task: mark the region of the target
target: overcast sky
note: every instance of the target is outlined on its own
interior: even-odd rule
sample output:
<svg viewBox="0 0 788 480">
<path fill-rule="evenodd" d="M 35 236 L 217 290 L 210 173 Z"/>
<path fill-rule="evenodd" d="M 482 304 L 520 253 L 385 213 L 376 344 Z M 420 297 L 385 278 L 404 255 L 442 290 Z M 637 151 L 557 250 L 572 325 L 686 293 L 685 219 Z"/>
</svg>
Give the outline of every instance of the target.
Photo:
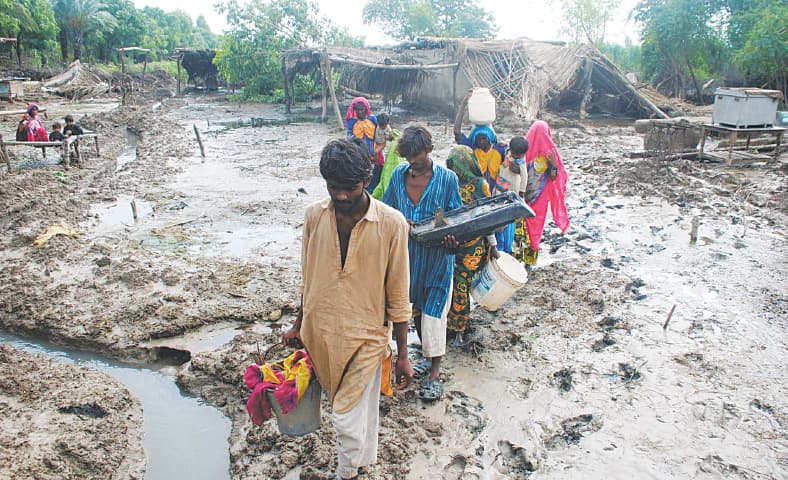
<svg viewBox="0 0 788 480">
<path fill-rule="evenodd" d="M 491 11 L 498 24 L 498 38 L 510 39 L 524 36 L 538 40 L 549 40 L 564 39 L 560 33 L 560 0 L 484 0 L 483 5 Z M 347 27 L 357 34 L 365 35 L 367 45 L 380 45 L 394 42 L 375 28 L 362 24 L 362 10 L 364 2 L 351 2 L 347 0 L 317 0 L 321 13 L 338 24 Z M 222 33 L 227 27 L 225 17 L 216 13 L 214 6 L 219 0 L 133 0 L 138 7 L 155 6 L 167 11 L 180 10 L 187 12 L 194 19 L 203 14 L 214 33 Z M 627 36 L 634 41 L 638 41 L 637 29 L 633 22 L 626 20 L 630 11 L 639 0 L 621 0 L 621 7 L 616 19 L 608 27 L 607 41 L 622 43 Z"/>
</svg>

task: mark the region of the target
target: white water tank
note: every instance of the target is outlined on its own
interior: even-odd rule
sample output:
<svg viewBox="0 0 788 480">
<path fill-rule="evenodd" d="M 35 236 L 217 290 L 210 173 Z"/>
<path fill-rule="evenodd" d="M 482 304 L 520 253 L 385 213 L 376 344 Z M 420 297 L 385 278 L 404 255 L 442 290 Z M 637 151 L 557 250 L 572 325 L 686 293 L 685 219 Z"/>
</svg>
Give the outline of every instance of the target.
<svg viewBox="0 0 788 480">
<path fill-rule="evenodd" d="M 468 102 L 468 114 L 470 123 L 477 125 L 483 125 L 492 124 L 496 119 L 495 102 L 495 98 L 487 88 L 474 88 L 472 94 Z"/>
</svg>

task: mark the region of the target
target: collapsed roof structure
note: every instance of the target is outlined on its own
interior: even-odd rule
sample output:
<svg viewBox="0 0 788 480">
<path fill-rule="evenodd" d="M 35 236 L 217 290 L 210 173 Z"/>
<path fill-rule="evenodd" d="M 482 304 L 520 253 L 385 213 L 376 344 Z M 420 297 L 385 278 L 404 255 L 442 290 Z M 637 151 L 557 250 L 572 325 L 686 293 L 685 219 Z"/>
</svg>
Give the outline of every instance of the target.
<svg viewBox="0 0 788 480">
<path fill-rule="evenodd" d="M 414 42 L 407 42 L 394 47 L 378 48 L 328 47 L 317 49 L 287 50 L 281 58 L 288 107 L 292 82 L 296 74 L 319 74 L 324 94 L 324 110 L 334 85 L 326 80 L 335 68 L 341 69 L 338 86 L 350 94 L 382 95 L 384 100 L 409 102 L 452 111 L 469 87 L 488 87 L 497 100 L 500 108 L 508 109 L 518 117 L 533 119 L 546 110 L 558 111 L 574 109 L 583 115 L 587 112 L 601 112 L 634 118 L 670 118 L 658 105 L 667 99 L 649 87 L 632 83 L 620 69 L 595 48 L 587 45 L 569 45 L 562 42 L 547 42 L 524 39 L 487 41 L 452 38 L 422 38 Z"/>
<path fill-rule="evenodd" d="M 215 50 L 209 49 L 176 48 L 173 54 L 170 58 L 176 61 L 178 70 L 177 86 L 178 94 L 180 94 L 181 84 L 181 65 L 187 72 L 189 81 L 196 83 L 201 80 L 206 89 L 213 91 L 218 90 L 218 74 L 217 69 L 213 62 L 216 53 Z"/>
</svg>

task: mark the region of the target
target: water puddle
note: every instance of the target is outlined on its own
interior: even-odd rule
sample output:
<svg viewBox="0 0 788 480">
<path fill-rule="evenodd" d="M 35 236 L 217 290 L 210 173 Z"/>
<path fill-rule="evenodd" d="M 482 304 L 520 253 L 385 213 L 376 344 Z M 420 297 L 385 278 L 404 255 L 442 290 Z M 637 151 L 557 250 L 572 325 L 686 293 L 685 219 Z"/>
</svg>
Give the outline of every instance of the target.
<svg viewBox="0 0 788 480">
<path fill-rule="evenodd" d="M 139 136 L 127 128 L 124 128 L 125 148 L 123 152 L 117 157 L 116 172 L 124 170 L 127 165 L 137 159 L 137 147 L 139 140 Z"/>
<path fill-rule="evenodd" d="M 246 331 L 251 331 L 262 334 L 269 334 L 272 330 L 269 325 L 258 323 L 242 325 L 237 323 L 226 322 L 208 325 L 196 330 L 188 332 L 183 335 L 177 337 L 157 339 L 145 343 L 140 346 L 145 347 L 165 347 L 176 350 L 184 350 L 188 351 L 193 355 L 197 353 L 214 351 L 227 344 L 232 341 L 235 337 Z"/>
<path fill-rule="evenodd" d="M 230 462 L 228 448 L 228 439 L 231 428 L 231 421 L 217 409 L 209 406 L 198 399 L 184 395 L 176 385 L 174 377 L 155 370 L 133 366 L 110 360 L 97 355 L 68 349 L 43 342 L 24 339 L 0 331 L 0 343 L 5 343 L 30 352 L 43 354 L 61 361 L 74 363 L 96 369 L 111 376 L 123 384 L 141 402 L 143 409 L 143 444 L 147 460 L 146 480 L 165 480 L 179 478 L 214 480 L 230 478 Z"/>
<path fill-rule="evenodd" d="M 130 227 L 135 224 L 131 203 L 134 202 L 136 206 L 138 220 L 153 214 L 153 204 L 130 196 L 120 196 L 116 201 L 110 204 L 100 204 L 94 205 L 91 209 L 91 214 L 98 219 L 98 224 L 95 231 L 99 234 L 104 234 Z"/>
<path fill-rule="evenodd" d="M 320 116 L 291 116 L 284 118 L 271 118 L 251 117 L 247 119 L 233 120 L 208 120 L 208 127 L 219 126 L 224 127 L 224 129 L 234 129 L 248 127 L 258 128 L 263 127 L 287 125 L 297 123 L 321 123 Z"/>
</svg>

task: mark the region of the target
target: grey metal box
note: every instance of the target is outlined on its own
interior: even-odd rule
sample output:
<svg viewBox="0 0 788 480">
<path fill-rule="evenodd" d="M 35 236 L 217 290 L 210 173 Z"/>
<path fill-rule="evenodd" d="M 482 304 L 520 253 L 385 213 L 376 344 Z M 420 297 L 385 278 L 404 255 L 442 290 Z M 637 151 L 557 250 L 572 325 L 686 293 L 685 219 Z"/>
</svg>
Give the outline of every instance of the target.
<svg viewBox="0 0 788 480">
<path fill-rule="evenodd" d="M 712 119 L 713 124 L 739 128 L 774 126 L 778 104 L 782 96 L 782 92 L 775 90 L 767 90 L 752 88 L 718 88 L 715 92 L 715 98 Z"/>
</svg>

